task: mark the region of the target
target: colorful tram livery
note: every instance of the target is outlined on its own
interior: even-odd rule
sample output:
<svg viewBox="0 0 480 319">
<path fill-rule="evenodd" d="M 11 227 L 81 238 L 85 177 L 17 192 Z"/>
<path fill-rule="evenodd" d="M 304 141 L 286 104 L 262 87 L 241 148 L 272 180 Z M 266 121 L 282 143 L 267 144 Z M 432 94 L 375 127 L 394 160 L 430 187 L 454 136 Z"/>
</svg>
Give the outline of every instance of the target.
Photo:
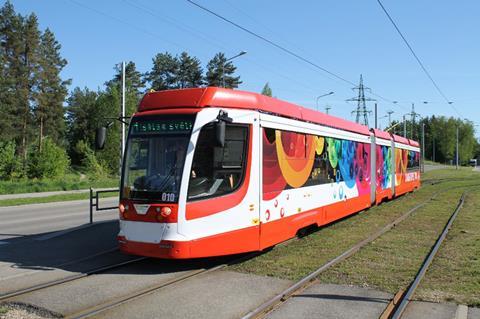
<svg viewBox="0 0 480 319">
<path fill-rule="evenodd" d="M 120 229 L 118 240 L 122 251 L 133 254 L 163 258 L 192 258 L 223 255 L 262 250 L 295 236 L 299 230 L 313 226 L 320 226 L 418 188 L 420 184 L 419 159 L 419 146 L 417 142 L 308 109 L 259 94 L 216 88 L 198 88 L 147 93 L 131 121 L 123 168 L 120 202 Z"/>
</svg>

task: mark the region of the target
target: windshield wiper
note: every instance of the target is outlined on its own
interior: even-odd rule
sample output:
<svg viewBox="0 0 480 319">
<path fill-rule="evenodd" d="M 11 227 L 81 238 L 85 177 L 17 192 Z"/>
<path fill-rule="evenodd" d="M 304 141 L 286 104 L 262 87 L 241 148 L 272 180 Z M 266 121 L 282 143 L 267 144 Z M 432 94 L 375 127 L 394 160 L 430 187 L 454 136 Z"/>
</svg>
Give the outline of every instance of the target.
<svg viewBox="0 0 480 319">
<path fill-rule="evenodd" d="M 157 188 L 161 189 L 157 192 L 163 192 L 169 185 L 169 180 L 174 176 L 176 171 L 177 165 L 175 164 L 171 169 L 168 174 L 163 181 L 163 183 Z"/>
</svg>

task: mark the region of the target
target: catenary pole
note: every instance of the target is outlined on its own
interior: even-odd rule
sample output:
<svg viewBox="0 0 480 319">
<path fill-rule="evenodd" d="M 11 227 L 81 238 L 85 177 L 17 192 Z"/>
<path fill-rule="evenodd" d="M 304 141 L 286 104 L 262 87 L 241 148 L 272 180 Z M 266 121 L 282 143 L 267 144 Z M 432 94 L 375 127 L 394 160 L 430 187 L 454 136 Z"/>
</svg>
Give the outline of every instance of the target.
<svg viewBox="0 0 480 319">
<path fill-rule="evenodd" d="M 458 126 L 457 124 L 456 131 L 456 169 L 458 169 L 459 163 L 459 133 Z"/>
<path fill-rule="evenodd" d="M 426 172 L 425 171 L 424 165 L 425 149 L 425 124 L 426 123 L 422 122 L 422 148 L 421 161 L 421 165 L 422 173 Z"/>
<path fill-rule="evenodd" d="M 123 60 L 122 65 L 122 95 L 121 116 L 121 131 L 122 129 L 121 136 L 121 151 L 120 162 L 122 161 L 124 152 L 125 150 L 125 103 L 125 74 L 125 63 Z"/>
</svg>

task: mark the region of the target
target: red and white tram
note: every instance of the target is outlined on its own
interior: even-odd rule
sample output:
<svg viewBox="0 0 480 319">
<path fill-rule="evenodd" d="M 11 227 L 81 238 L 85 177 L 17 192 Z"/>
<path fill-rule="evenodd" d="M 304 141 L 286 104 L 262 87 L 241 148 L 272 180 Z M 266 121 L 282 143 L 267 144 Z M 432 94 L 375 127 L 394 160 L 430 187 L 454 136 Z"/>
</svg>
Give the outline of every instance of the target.
<svg viewBox="0 0 480 319">
<path fill-rule="evenodd" d="M 192 258 L 223 255 L 262 250 L 295 236 L 300 229 L 313 226 L 320 226 L 418 188 L 420 184 L 419 161 L 419 146 L 417 142 L 331 116 L 276 99 L 254 93 L 212 87 L 147 93 L 141 101 L 137 112 L 131 119 L 122 175 L 120 202 L 120 230 L 118 237 L 120 249 L 126 253 L 163 258 Z"/>
</svg>

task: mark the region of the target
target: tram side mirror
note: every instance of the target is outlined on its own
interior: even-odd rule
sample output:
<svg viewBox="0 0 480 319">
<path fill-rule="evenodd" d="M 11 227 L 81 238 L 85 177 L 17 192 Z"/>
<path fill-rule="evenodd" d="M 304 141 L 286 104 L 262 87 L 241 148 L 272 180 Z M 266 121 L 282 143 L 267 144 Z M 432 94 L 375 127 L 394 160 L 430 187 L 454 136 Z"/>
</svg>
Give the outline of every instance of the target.
<svg viewBox="0 0 480 319">
<path fill-rule="evenodd" d="M 226 125 L 225 121 L 219 120 L 219 121 L 215 123 L 215 132 L 216 146 L 220 147 L 224 147 L 225 141 L 225 131 Z"/>
<path fill-rule="evenodd" d="M 104 148 L 106 137 L 107 128 L 105 127 L 100 127 L 96 129 L 95 143 L 96 147 L 97 150 L 101 150 Z"/>
</svg>

